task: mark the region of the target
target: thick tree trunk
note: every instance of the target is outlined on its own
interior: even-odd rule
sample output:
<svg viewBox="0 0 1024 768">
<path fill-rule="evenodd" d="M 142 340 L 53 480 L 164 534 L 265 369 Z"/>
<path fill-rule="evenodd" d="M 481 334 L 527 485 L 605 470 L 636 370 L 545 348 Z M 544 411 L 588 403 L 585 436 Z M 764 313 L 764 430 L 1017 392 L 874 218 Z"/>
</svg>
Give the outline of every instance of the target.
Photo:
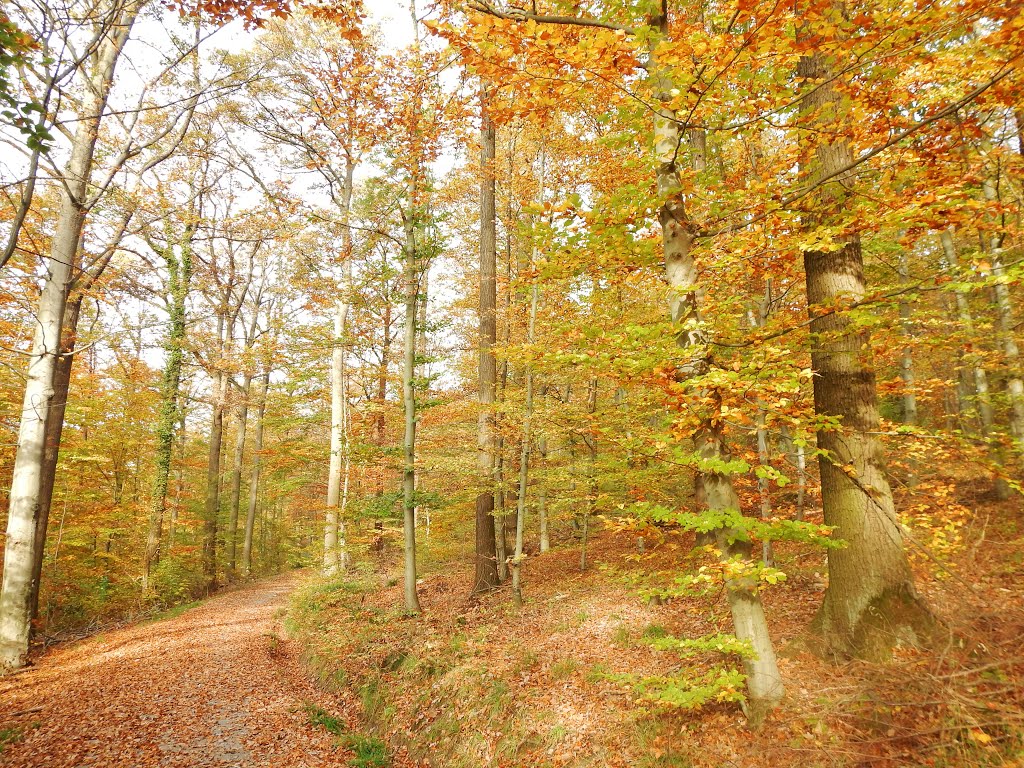
<svg viewBox="0 0 1024 768">
<path fill-rule="evenodd" d="M 481 410 L 478 425 L 478 457 L 481 480 L 483 487 L 477 497 L 475 519 L 475 574 L 473 592 L 479 592 L 498 586 L 498 569 L 495 541 L 494 497 L 496 484 L 494 474 L 497 467 L 495 452 L 494 406 L 497 372 L 496 358 L 493 349 L 496 342 L 496 220 L 494 162 L 496 149 L 495 129 L 488 112 L 486 85 L 483 89 L 480 168 L 481 180 L 480 209 L 480 277 L 478 395 Z"/>
<path fill-rule="evenodd" d="M 35 330 L 29 361 L 10 495 L 2 584 L 0 588 L 0 671 L 21 668 L 26 661 L 30 628 L 31 598 L 44 457 L 46 441 L 46 423 L 54 395 L 54 381 L 60 349 L 64 313 L 74 266 L 77 262 L 95 148 L 117 61 L 134 21 L 137 5 L 121 9 L 99 49 L 84 97 L 60 191 L 59 210 L 35 320 Z"/>
<path fill-rule="evenodd" d="M 84 295 L 80 294 L 66 307 L 61 345 L 61 356 L 57 359 L 54 380 L 54 393 L 46 425 L 45 442 L 40 493 L 40 507 L 35 526 L 33 571 L 30 598 L 30 619 L 38 618 L 40 590 L 49 517 L 56 480 L 56 474 L 72 371 L 73 359 L 76 343 L 78 321 Z"/>
<path fill-rule="evenodd" d="M 827 644 L 835 652 L 870 657 L 884 657 L 894 645 L 925 628 L 929 615 L 917 597 L 888 480 L 881 445 L 878 439 L 879 415 L 869 334 L 844 311 L 834 311 L 835 305 L 864 298 L 866 287 L 859 235 L 846 235 L 830 250 L 804 252 L 806 287 L 812 344 L 811 354 L 815 410 L 819 415 L 840 421 L 836 429 L 822 429 L 817 435 L 824 521 L 835 528 L 835 537 L 847 543 L 845 547 L 828 551 L 830 583 L 817 621 Z M 809 229 L 818 226 L 843 205 L 845 187 L 840 182 L 841 170 L 852 162 L 852 151 L 847 140 L 841 138 L 818 144 L 802 171 L 807 184 L 830 178 L 817 192 L 815 213 L 806 219 Z M 834 126 L 840 118 L 841 98 L 824 57 L 815 55 L 801 58 L 798 72 L 810 89 L 802 108 L 811 125 Z M 831 127 L 818 136 L 835 135 Z"/>
<path fill-rule="evenodd" d="M 261 466 L 261 453 L 263 449 L 264 431 L 264 421 L 266 410 L 266 403 L 269 386 L 270 372 L 268 368 L 261 377 L 261 381 L 257 404 L 257 412 L 254 428 L 252 457 L 247 514 L 244 529 L 242 560 L 243 575 L 248 578 L 252 572 L 253 531 L 256 517 Z"/>
<path fill-rule="evenodd" d="M 588 461 L 586 470 L 587 478 L 587 502 L 584 506 L 581 535 L 580 557 L 579 562 L 581 571 L 585 571 L 587 567 L 587 548 L 589 541 L 590 521 L 595 510 L 598 493 L 598 488 L 596 470 L 597 451 L 596 446 L 596 435 L 589 431 L 584 436 L 584 442 L 587 448 Z M 588 388 L 587 411 L 590 416 L 589 425 L 592 430 L 594 424 L 594 417 L 596 413 L 598 392 L 598 378 L 591 378 Z"/>
</svg>

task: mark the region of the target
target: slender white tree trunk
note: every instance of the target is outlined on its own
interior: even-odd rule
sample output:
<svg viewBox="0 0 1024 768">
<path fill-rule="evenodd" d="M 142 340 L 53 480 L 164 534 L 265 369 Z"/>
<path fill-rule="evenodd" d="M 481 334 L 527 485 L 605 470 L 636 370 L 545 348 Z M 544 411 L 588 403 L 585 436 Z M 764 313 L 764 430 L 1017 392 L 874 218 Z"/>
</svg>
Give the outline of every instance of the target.
<svg viewBox="0 0 1024 768">
<path fill-rule="evenodd" d="M 116 64 L 134 22 L 137 5 L 121 8 L 98 50 L 94 69 L 87 83 L 61 190 L 59 211 L 35 321 L 35 330 L 28 368 L 11 486 L 2 584 L 0 588 L 0 670 L 8 671 L 24 666 L 28 654 L 30 602 L 35 546 L 36 518 L 39 512 L 46 425 L 54 384 L 64 311 L 80 245 L 95 150 L 102 118 L 113 81 Z"/>
<path fill-rule="evenodd" d="M 544 553 L 550 550 L 549 524 L 547 506 L 547 490 L 545 482 L 542 477 L 538 489 L 538 501 L 539 535 L 540 539 L 539 546 L 540 552 Z M 546 470 L 547 458 L 547 443 L 546 436 L 540 435 L 537 442 L 537 448 L 540 459 L 542 472 Z"/>
<path fill-rule="evenodd" d="M 526 505 L 531 447 L 534 398 L 534 375 L 532 365 L 528 365 L 526 376 L 526 389 L 524 415 L 522 429 L 522 446 L 520 459 L 519 485 L 517 511 L 515 549 L 512 564 L 512 580 L 513 598 L 516 605 L 521 606 L 523 602 L 521 586 L 521 570 L 523 558 Z M 528 343 L 532 345 L 535 341 L 535 331 L 539 289 L 535 281 L 531 289 L 531 300 L 528 324 Z"/>
<path fill-rule="evenodd" d="M 656 111 L 654 136 L 657 165 L 657 190 L 663 202 L 659 215 L 662 231 L 666 280 L 668 284 L 670 316 L 679 328 L 677 343 L 693 356 L 680 370 L 679 375 L 698 379 L 708 370 L 707 333 L 701 327 L 698 303 L 700 288 L 698 271 L 692 253 L 693 235 L 689 227 L 676 163 L 683 137 L 677 115 L 669 106 L 662 106 Z M 737 639 L 749 642 L 756 654 L 744 661 L 748 694 L 748 719 L 756 726 L 782 697 L 784 690 L 759 594 L 751 579 L 727 578 L 725 586 Z M 702 474 L 706 502 L 710 510 L 740 510 L 740 504 L 730 476 L 713 471 Z M 715 413 L 709 413 L 694 438 L 697 454 L 713 463 L 727 460 L 729 455 Z M 660 71 L 652 55 L 651 71 L 655 73 L 660 101 L 670 102 L 673 83 Z M 704 168 L 703 138 L 701 134 L 694 137 L 695 167 L 698 171 Z M 727 531 L 719 531 L 717 538 L 723 558 L 734 554 Z M 662 36 L 668 37 L 667 3 L 663 2 L 660 23 Z"/>
<path fill-rule="evenodd" d="M 331 372 L 331 418 L 330 453 L 324 538 L 323 575 L 331 576 L 348 567 L 348 553 L 345 545 L 343 514 L 347 505 L 350 464 L 348 437 L 347 364 L 347 327 L 352 298 L 353 282 L 351 229 L 349 225 L 355 165 L 355 161 L 351 156 L 346 158 L 345 176 L 340 203 L 343 221 L 342 240 L 343 259 L 340 297 L 336 304 Z"/>
<path fill-rule="evenodd" d="M 342 339 L 345 329 L 348 306 L 343 298 L 336 303 L 334 328 L 335 338 L 332 353 L 331 378 L 331 406 L 330 459 L 327 493 L 327 506 L 324 543 L 323 573 L 327 576 L 334 576 L 339 571 L 339 510 L 344 459 L 345 405 L 345 378 L 344 373 L 345 351 Z"/>
</svg>

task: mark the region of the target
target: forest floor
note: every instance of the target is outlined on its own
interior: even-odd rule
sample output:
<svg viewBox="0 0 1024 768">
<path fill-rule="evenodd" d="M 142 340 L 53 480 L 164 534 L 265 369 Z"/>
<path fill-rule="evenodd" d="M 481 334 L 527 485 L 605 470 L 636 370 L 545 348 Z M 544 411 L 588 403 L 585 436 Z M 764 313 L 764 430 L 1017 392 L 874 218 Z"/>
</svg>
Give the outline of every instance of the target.
<svg viewBox="0 0 1024 768">
<path fill-rule="evenodd" d="M 521 767 L 740 768 L 856 768 L 1024 766 L 1024 609 L 1019 582 L 1024 540 L 1020 503 L 968 498 L 977 514 L 945 539 L 958 545 L 912 555 L 919 590 L 950 632 L 934 648 L 899 647 L 890 663 L 825 662 L 799 643 L 823 598 L 825 554 L 801 544 L 777 545 L 776 560 L 789 577 L 764 597 L 788 695 L 759 730 L 751 732 L 737 703 L 715 701 L 696 711 L 661 711 L 642 699 L 624 677 L 683 674 L 693 680 L 736 661 L 711 652 L 687 658 L 652 648 L 648 640 L 669 634 L 692 639 L 732 630 L 723 594 L 653 603 L 640 597 L 638 574 L 665 580 L 697 566 L 691 534 L 668 530 L 648 537 L 641 555 L 635 533 L 605 529 L 590 542 L 587 571 L 580 572 L 578 543 L 569 537 L 551 552 L 528 558 L 524 571 L 526 606 L 514 608 L 508 587 L 475 598 L 468 593 L 473 573 L 464 563 L 446 563 L 420 579 L 421 617 L 403 616 L 398 537 L 374 565 L 338 581 L 314 580 L 296 593 L 287 624 L 302 648 L 303 659 L 346 716 L 361 709 L 363 725 L 401 754 L 401 762 L 443 768 Z"/>
<path fill-rule="evenodd" d="M 424 613 L 413 619 L 402 612 L 397 538 L 341 579 L 326 580 L 294 573 L 233 589 L 175 616 L 123 628 L 48 651 L 31 668 L 0 681 L 0 766 L 224 768 L 413 768 L 584 767 L 677 768 L 863 768 L 1024 766 L 1024 609 L 1019 578 L 1024 555 L 1024 525 L 1019 504 L 968 498 L 975 515 L 956 532 L 957 545 L 940 553 L 945 566 L 917 553 L 913 559 L 920 592 L 950 630 L 948 639 L 929 649 L 901 646 L 890 663 L 823 662 L 797 643 L 822 600 L 824 553 L 801 545 L 778 545 L 775 557 L 788 579 L 765 592 L 766 606 L 788 695 L 760 729 L 752 732 L 735 702 L 714 702 L 696 711 L 663 711 L 644 701 L 623 677 L 683 674 L 693 680 L 735 660 L 711 652 L 688 657 L 653 649 L 649 640 L 667 635 L 696 638 L 730 630 L 728 611 L 721 593 L 653 604 L 638 593 L 645 579 L 662 580 L 700 565 L 690 533 L 646 531 L 644 553 L 629 530 L 597 529 L 588 549 L 588 567 L 580 571 L 579 543 L 568 536 L 553 551 L 528 558 L 524 571 L 526 606 L 516 609 L 506 587 L 478 597 L 468 594 L 472 575 L 463 558 L 429 564 L 418 588 Z"/>
<path fill-rule="evenodd" d="M 52 650 L 24 671 L 0 680 L 0 766 L 142 768 L 148 766 L 201 768 L 307 768 L 348 765 L 355 753 L 342 747 L 336 737 L 317 724 L 323 720 L 316 702 L 324 696 L 312 684 L 291 653 L 292 646 L 282 640 L 281 623 L 288 597 L 302 577 L 293 573 L 230 590 L 177 615 L 116 630 Z"/>
</svg>

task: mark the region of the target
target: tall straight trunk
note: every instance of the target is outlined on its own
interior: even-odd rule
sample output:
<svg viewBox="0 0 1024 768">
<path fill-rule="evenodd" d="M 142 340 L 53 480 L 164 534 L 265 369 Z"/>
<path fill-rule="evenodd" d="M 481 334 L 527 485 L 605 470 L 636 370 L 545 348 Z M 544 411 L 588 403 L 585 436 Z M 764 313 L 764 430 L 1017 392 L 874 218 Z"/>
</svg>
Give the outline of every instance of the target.
<svg viewBox="0 0 1024 768">
<path fill-rule="evenodd" d="M 331 417 L 330 454 L 324 536 L 323 573 L 329 577 L 347 568 L 347 555 L 340 543 L 344 540 L 342 514 L 343 486 L 347 489 L 349 462 L 347 395 L 347 327 L 353 292 L 352 249 L 352 235 L 349 225 L 355 165 L 354 159 L 347 155 L 340 207 L 343 221 L 342 238 L 343 261 L 340 297 L 336 304 L 331 370 Z"/>
<path fill-rule="evenodd" d="M 512 564 L 512 586 L 514 603 L 518 606 L 522 606 L 521 570 L 523 558 L 525 521 L 531 447 L 534 400 L 534 374 L 532 364 L 529 364 L 526 371 L 526 387 L 522 433 L 522 446 L 520 456 L 515 548 Z M 539 293 L 539 288 L 535 279 L 531 287 L 531 297 L 527 333 L 527 342 L 532 346 L 535 342 L 535 331 Z M 546 520 L 542 524 L 542 540 L 546 535 Z"/>
<path fill-rule="evenodd" d="M 417 250 L 415 240 L 415 213 L 410 211 L 405 220 L 406 240 L 404 272 L 405 294 L 403 391 L 405 431 L 403 445 L 404 460 L 403 479 L 404 545 L 404 600 L 406 613 L 413 614 L 420 612 L 416 583 L 417 574 L 416 559 L 415 497 L 416 491 L 415 469 L 416 453 L 415 443 L 417 419 L 416 408 L 415 377 L 417 336 L 416 332 L 418 301 Z"/>
<path fill-rule="evenodd" d="M 584 437 L 584 442 L 587 448 L 588 461 L 586 470 L 588 487 L 587 494 L 588 498 L 583 513 L 580 554 L 580 570 L 585 571 L 587 567 L 587 550 L 589 538 L 590 521 L 595 509 L 598 492 L 596 470 L 596 435 L 589 431 Z M 597 406 L 598 388 L 598 378 L 591 378 L 588 389 L 587 411 L 591 418 L 589 423 L 592 429 Z"/>
<path fill-rule="evenodd" d="M 204 514 L 204 528 L 203 559 L 207 590 L 211 592 L 217 588 L 217 546 L 218 520 L 220 508 L 221 456 L 223 440 L 223 421 L 228 381 L 228 377 L 225 371 L 217 371 L 213 378 L 211 391 L 213 396 L 211 419 Z M 218 319 L 218 336 L 223 348 L 226 319 L 223 314 Z"/>
<path fill-rule="evenodd" d="M 903 423 L 916 427 L 918 423 L 918 416 L 915 389 L 915 378 L 913 358 L 913 346 L 914 334 L 911 316 L 912 312 L 910 301 L 905 298 L 900 298 L 898 309 L 905 342 L 901 352 L 900 368 L 903 385 Z M 910 281 L 908 255 L 901 246 L 899 254 L 898 268 L 900 284 L 905 287 Z"/>
<path fill-rule="evenodd" d="M 422 382 L 418 386 L 425 386 L 429 376 L 429 371 L 426 363 L 428 339 L 427 327 L 428 307 L 429 275 L 429 264 L 424 264 L 420 270 L 419 277 L 419 287 L 417 307 L 417 323 L 416 366 L 414 370 L 414 377 L 417 382 Z M 417 497 L 417 502 L 414 511 L 414 520 L 418 526 L 420 517 L 419 490 L 420 476 L 418 472 L 415 476 Z M 428 507 L 426 518 L 426 534 L 429 538 L 430 528 L 430 515 Z"/>
<path fill-rule="evenodd" d="M 179 465 L 175 473 L 175 498 L 171 508 L 170 518 L 168 523 L 167 550 L 168 554 L 172 553 L 175 546 L 179 512 L 185 488 L 184 465 L 186 455 L 187 439 L 184 408 L 181 408 L 179 427 L 178 453 L 179 457 Z"/>
<path fill-rule="evenodd" d="M 134 22 L 137 5 L 121 8 L 99 47 L 83 100 L 60 190 L 60 203 L 35 321 L 35 330 L 29 360 L 9 501 L 2 583 L 0 587 L 0 670 L 12 670 L 24 666 L 28 652 L 33 574 L 36 560 L 37 521 L 39 512 L 46 438 L 46 424 L 55 393 L 54 388 L 66 304 L 80 245 L 95 150 L 101 122 L 114 76 L 116 64 Z"/>
<path fill-rule="evenodd" d="M 228 578 L 234 580 L 237 568 L 238 523 L 240 510 L 242 475 L 248 416 L 249 397 L 252 378 L 252 374 L 245 374 L 241 388 L 242 399 L 237 408 L 237 428 L 233 456 L 230 486 L 228 532 L 227 530 Z"/>
<path fill-rule="evenodd" d="M 504 455 L 505 451 L 504 436 L 499 432 L 500 427 L 496 413 L 495 420 L 496 437 L 494 479 L 494 510 L 493 514 L 495 531 L 495 554 L 499 584 L 505 583 L 509 576 L 506 529 L 506 504 Z M 496 396 L 496 401 L 499 405 L 503 400 L 503 394 Z"/>
<path fill-rule="evenodd" d="M 869 333 L 845 312 L 824 312 L 842 302 L 864 298 L 866 286 L 859 234 L 843 236 L 839 247 L 826 251 L 805 251 L 804 260 L 812 348 L 811 355 L 815 411 L 821 416 L 839 420 L 839 428 L 819 430 L 817 437 L 824 521 L 847 546 L 828 550 L 829 584 L 817 621 L 825 641 L 834 652 L 881 658 L 909 632 L 922 628 L 927 612 L 917 597 L 888 480 L 881 443 L 877 437 L 880 422 Z M 809 124 L 826 129 L 817 136 L 834 136 L 839 125 L 839 138 L 820 140 L 802 171 L 806 183 L 813 185 L 820 179 L 836 178 L 854 159 L 850 145 L 841 133 L 842 99 L 825 56 L 817 54 L 800 58 L 798 73 L 809 89 L 801 108 Z M 844 205 L 846 185 L 840 177 L 817 190 L 815 212 L 805 219 L 809 230 L 822 225 Z"/>
<path fill-rule="evenodd" d="M 898 308 L 902 331 L 905 340 L 900 356 L 900 371 L 903 388 L 902 400 L 903 408 L 903 423 L 912 426 L 918 426 L 918 413 L 915 388 L 915 375 L 913 354 L 914 334 L 911 303 L 902 293 Z M 905 249 L 900 245 L 898 261 L 899 280 L 902 287 L 910 282 L 909 265 L 909 257 Z M 911 488 L 917 484 L 917 469 L 915 460 L 911 457 L 908 461 L 908 470 L 906 480 L 907 486 Z M 900 231 L 897 238 L 902 239 L 906 232 Z"/>
<path fill-rule="evenodd" d="M 343 339 L 347 319 L 348 305 L 346 298 L 336 302 L 334 327 L 335 339 L 332 350 L 331 377 L 331 409 L 330 458 L 327 488 L 327 502 L 324 535 L 323 572 L 325 576 L 334 576 L 340 568 L 339 537 L 339 514 L 345 446 L 345 351 Z"/>
<path fill-rule="evenodd" d="M 182 243 L 180 253 L 175 253 L 169 241 L 164 256 L 169 276 L 169 311 L 167 336 L 163 346 L 166 358 L 161 380 L 161 398 L 155 454 L 155 469 L 143 572 L 142 587 L 144 592 L 149 589 L 152 569 L 158 561 L 168 490 L 168 484 L 176 427 L 180 419 L 179 392 L 185 351 L 184 346 L 186 331 L 186 302 L 193 271 L 191 247 L 188 242 Z"/>
<path fill-rule="evenodd" d="M 496 223 L 494 162 L 496 151 L 495 128 L 489 114 L 487 88 L 485 84 L 482 89 L 481 144 L 480 165 L 481 182 L 480 203 L 480 263 L 478 397 L 480 408 L 478 427 L 478 458 L 480 477 L 483 487 L 477 496 L 475 518 L 475 573 L 473 591 L 478 592 L 498 586 L 498 570 L 494 515 L 496 479 L 494 475 L 497 465 L 495 453 L 496 441 L 494 419 L 494 408 L 497 371 L 496 358 L 493 349 L 496 343 Z"/>
<path fill-rule="evenodd" d="M 376 414 L 376 435 L 378 448 L 381 453 L 381 465 L 378 472 L 377 481 L 377 496 L 382 495 L 384 490 L 384 450 L 386 439 L 386 405 L 388 369 L 390 364 L 391 330 L 392 309 L 390 300 L 388 300 L 384 308 L 383 327 L 383 339 L 381 349 L 381 358 L 377 373 Z"/>
<path fill-rule="evenodd" d="M 537 450 L 540 460 L 542 476 L 538 482 L 537 501 L 539 528 L 539 549 L 541 553 L 549 552 L 550 546 L 549 523 L 547 505 L 547 488 L 544 474 L 547 468 L 547 461 L 548 453 L 546 436 L 542 434 L 537 437 Z"/>
<path fill-rule="evenodd" d="M 676 163 L 683 137 L 677 114 L 666 104 L 672 99 L 673 82 L 660 70 L 652 55 L 651 67 L 662 106 L 656 111 L 654 136 L 657 165 L 657 191 L 664 204 L 659 209 L 671 319 L 678 325 L 677 343 L 690 354 L 690 361 L 678 370 L 678 376 L 699 380 L 709 370 L 707 333 L 699 324 L 699 275 L 692 252 L 694 238 L 689 226 Z M 781 698 L 784 690 L 759 593 L 754 578 L 726 578 L 726 593 L 737 638 L 750 644 L 755 655 L 743 661 L 747 677 L 748 702 L 747 717 L 755 727 Z M 720 409 L 713 406 L 719 399 L 718 392 L 703 392 L 709 404 L 694 438 L 696 453 L 713 466 L 727 462 L 730 456 L 721 429 Z M 708 470 L 701 477 L 707 507 L 713 512 L 740 510 L 740 504 L 730 475 Z M 729 531 L 717 532 L 718 545 L 723 557 L 737 555 L 749 558 L 749 553 L 729 541 Z M 692 144 L 696 151 L 694 166 L 699 171 L 704 169 L 703 136 L 699 131 Z M 668 37 L 668 3 L 662 0 L 660 17 L 656 21 L 662 37 Z"/>
<path fill-rule="evenodd" d="M 73 360 L 77 336 L 77 327 L 84 294 L 79 293 L 68 306 L 64 317 L 60 356 L 57 361 L 54 379 L 54 392 L 46 425 L 39 508 L 35 526 L 33 571 L 30 598 L 30 619 L 38 618 L 39 600 L 49 517 L 55 485 L 56 473 L 65 414 L 70 385 Z"/>
<path fill-rule="evenodd" d="M 242 557 L 243 574 L 247 577 L 252 574 L 252 561 L 253 533 L 257 511 L 258 495 L 261 467 L 261 453 L 263 449 L 264 431 L 264 422 L 266 410 L 266 403 L 269 386 L 270 372 L 269 365 L 261 377 L 260 389 L 257 402 L 257 413 L 254 427 L 252 460 L 249 487 L 248 505 L 244 531 Z"/>
<path fill-rule="evenodd" d="M 988 234 L 986 245 L 991 260 L 996 306 L 998 341 L 1004 356 L 1006 368 L 1006 388 L 1009 400 L 1009 424 L 1019 467 L 1024 465 L 1024 381 L 1020 373 L 1020 353 L 1016 338 L 1016 323 L 1003 258 L 1002 237 L 994 228 Z M 999 193 L 993 178 L 986 178 L 982 187 L 987 202 L 994 203 L 999 201 Z"/>
<path fill-rule="evenodd" d="M 989 436 L 994 426 L 995 417 L 990 395 L 987 373 L 976 354 L 965 354 L 964 359 L 970 370 L 970 381 L 973 387 L 976 401 L 975 406 L 978 414 L 983 436 Z M 958 322 L 966 334 L 973 335 L 975 329 L 968 291 L 958 288 L 955 292 L 955 299 Z M 943 253 L 941 265 L 946 271 L 958 267 L 959 259 L 951 230 L 943 230 L 939 235 Z"/>
<path fill-rule="evenodd" d="M 755 419 L 755 433 L 759 465 L 769 467 L 771 463 L 771 456 L 767 424 L 767 413 L 763 401 L 759 398 L 757 404 L 757 411 Z M 770 278 L 766 281 L 765 295 L 759 306 L 749 312 L 751 328 L 763 327 L 768 320 L 772 306 L 772 282 Z M 757 481 L 760 503 L 760 516 L 762 520 L 769 520 L 772 515 L 772 501 L 769 477 L 758 476 Z M 773 548 L 770 539 L 762 542 L 762 561 L 767 565 L 773 564 Z"/>
</svg>

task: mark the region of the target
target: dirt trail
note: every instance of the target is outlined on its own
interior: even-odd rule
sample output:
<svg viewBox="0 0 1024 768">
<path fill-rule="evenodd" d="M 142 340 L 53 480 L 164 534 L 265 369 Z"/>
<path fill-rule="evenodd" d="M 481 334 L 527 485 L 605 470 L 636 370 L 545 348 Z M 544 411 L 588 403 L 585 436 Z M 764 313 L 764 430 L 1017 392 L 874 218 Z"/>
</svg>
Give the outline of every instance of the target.
<svg viewBox="0 0 1024 768">
<path fill-rule="evenodd" d="M 148 766 L 221 768 L 238 767 L 308 768 L 346 765 L 345 754 L 327 732 L 310 726 L 302 703 L 320 698 L 296 665 L 281 637 L 280 614 L 297 579 L 288 574 L 215 597 L 177 617 L 121 629 L 48 653 L 29 670 L 0 681 L 0 729 L 18 728 L 22 735 L 0 752 L 0 766 L 143 768 Z"/>
</svg>

